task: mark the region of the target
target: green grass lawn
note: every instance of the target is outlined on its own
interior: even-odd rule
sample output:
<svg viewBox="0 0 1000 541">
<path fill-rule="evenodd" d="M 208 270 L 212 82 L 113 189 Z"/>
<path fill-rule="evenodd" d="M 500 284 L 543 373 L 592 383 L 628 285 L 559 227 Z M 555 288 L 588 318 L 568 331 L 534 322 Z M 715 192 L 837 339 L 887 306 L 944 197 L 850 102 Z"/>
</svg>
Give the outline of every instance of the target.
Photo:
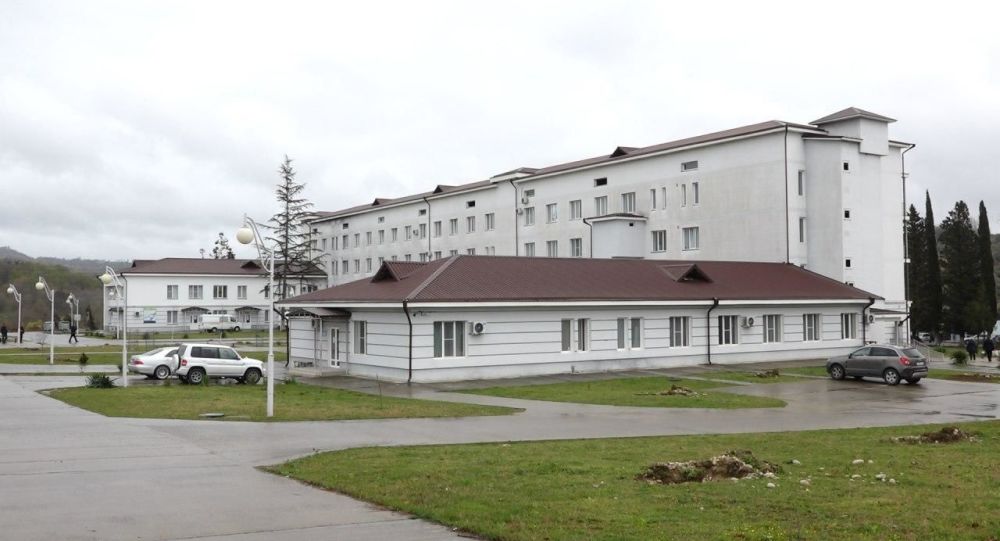
<svg viewBox="0 0 1000 541">
<path fill-rule="evenodd" d="M 466 393 L 534 400 L 622 406 L 708 408 L 743 408 L 782 407 L 786 403 L 778 399 L 732 394 L 717 390 L 723 383 L 684 379 L 672 379 L 664 377 L 634 377 L 602 380 L 572 382 L 525 386 L 494 387 L 460 391 Z M 669 389 L 673 385 L 684 386 L 701 394 L 695 396 L 663 396 L 655 393 Z"/>
<path fill-rule="evenodd" d="M 819 366 L 808 366 L 784 368 L 779 371 L 784 374 L 795 374 L 811 376 L 830 377 L 826 370 L 825 365 L 821 365 Z"/>
<path fill-rule="evenodd" d="M 785 375 L 786 369 L 779 369 L 779 376 L 775 377 L 759 377 L 755 375 L 753 371 L 734 371 L 706 372 L 698 374 L 699 377 L 722 380 L 752 383 L 779 383 L 802 382 L 801 378 Z"/>
<path fill-rule="evenodd" d="M 119 417 L 198 419 L 200 414 L 210 412 L 225 413 L 223 419 L 292 421 L 422 417 L 447 417 L 510 414 L 521 410 L 508 408 L 377 396 L 357 392 L 298 384 L 280 384 L 275 386 L 275 417 L 266 419 L 266 391 L 264 385 L 185 385 L 174 383 L 170 385 L 142 386 L 108 389 L 71 388 L 49 391 L 49 395 L 72 405 L 108 416 Z"/>
<path fill-rule="evenodd" d="M 356 449 L 318 454 L 267 469 L 489 539 L 518 540 L 612 540 L 635 539 L 678 540 L 988 540 L 1000 537 L 1000 421 L 961 425 L 963 429 L 980 432 L 980 442 L 911 445 L 889 442 L 890 436 L 915 435 L 937 427 L 909 427 L 737 435 L 696 436 Z M 759 458 L 783 465 L 773 488 L 766 488 L 767 479 L 663 485 L 652 485 L 634 478 L 651 463 L 709 458 L 731 449 L 749 449 Z M 895 484 L 874 479 L 881 472 L 896 480 Z M 872 460 L 874 464 L 851 465 L 855 458 Z M 796 458 L 802 465 L 787 464 Z M 809 487 L 799 482 L 810 478 Z"/>
</svg>

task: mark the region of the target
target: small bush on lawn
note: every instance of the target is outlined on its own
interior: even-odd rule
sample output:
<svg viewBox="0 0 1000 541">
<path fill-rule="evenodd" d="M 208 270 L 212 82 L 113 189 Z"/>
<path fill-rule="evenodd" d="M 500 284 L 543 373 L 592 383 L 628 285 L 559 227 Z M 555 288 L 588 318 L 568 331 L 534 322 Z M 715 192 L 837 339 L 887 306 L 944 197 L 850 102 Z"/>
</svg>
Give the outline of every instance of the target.
<svg viewBox="0 0 1000 541">
<path fill-rule="evenodd" d="M 87 382 L 86 386 L 89 388 L 98 388 L 103 389 L 114 388 L 114 384 L 110 377 L 104 374 L 92 374 L 87 377 Z"/>
<path fill-rule="evenodd" d="M 966 352 L 961 350 L 956 350 L 951 353 L 951 358 L 954 364 L 959 365 L 964 365 L 967 363 L 968 357 Z"/>
</svg>

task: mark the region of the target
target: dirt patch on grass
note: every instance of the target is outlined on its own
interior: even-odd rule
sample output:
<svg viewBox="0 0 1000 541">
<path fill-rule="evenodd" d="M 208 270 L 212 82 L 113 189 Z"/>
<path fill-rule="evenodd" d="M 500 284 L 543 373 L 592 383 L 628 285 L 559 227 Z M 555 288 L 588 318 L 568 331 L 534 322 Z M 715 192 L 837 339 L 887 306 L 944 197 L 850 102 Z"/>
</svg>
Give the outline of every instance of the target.
<svg viewBox="0 0 1000 541">
<path fill-rule="evenodd" d="M 636 393 L 637 396 L 699 396 L 705 393 L 699 393 L 689 388 L 674 384 L 673 383 L 669 389 L 653 393 Z"/>
<path fill-rule="evenodd" d="M 780 471 L 780 467 L 769 462 L 757 459 L 749 450 L 735 450 L 707 459 L 694 461 L 654 463 L 637 476 L 637 480 L 645 481 L 651 484 L 676 484 L 694 482 L 704 482 L 725 479 L 749 479 L 761 477 L 774 478 Z"/>
<path fill-rule="evenodd" d="M 775 378 L 780 377 L 780 373 L 778 369 L 767 369 L 765 370 L 758 370 L 753 373 L 754 376 L 760 378 Z"/>
<path fill-rule="evenodd" d="M 917 436 L 902 436 L 892 438 L 892 441 L 898 443 L 920 444 L 927 443 L 954 443 L 966 441 L 978 441 L 976 435 L 964 431 L 956 427 L 944 427 L 937 431 L 927 432 Z"/>
</svg>

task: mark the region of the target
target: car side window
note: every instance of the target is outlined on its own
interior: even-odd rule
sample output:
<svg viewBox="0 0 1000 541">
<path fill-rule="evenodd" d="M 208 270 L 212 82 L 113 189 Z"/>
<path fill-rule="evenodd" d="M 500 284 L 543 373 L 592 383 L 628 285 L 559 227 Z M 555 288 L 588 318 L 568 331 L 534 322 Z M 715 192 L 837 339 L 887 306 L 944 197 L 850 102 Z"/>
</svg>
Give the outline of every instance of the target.
<svg viewBox="0 0 1000 541">
<path fill-rule="evenodd" d="M 867 356 L 871 354 L 871 348 L 864 348 L 857 350 L 851 354 L 851 357 L 860 357 Z"/>
<path fill-rule="evenodd" d="M 892 357 L 896 356 L 892 350 L 885 348 L 872 348 L 872 355 L 882 357 Z"/>
<path fill-rule="evenodd" d="M 195 357 L 202 358 L 215 359 L 219 358 L 218 348 L 210 347 L 195 347 L 192 355 Z"/>
<path fill-rule="evenodd" d="M 176 355 L 179 353 L 179 349 L 175 349 L 168 351 L 165 356 L 169 357 L 175 355 Z"/>
<path fill-rule="evenodd" d="M 220 358 L 228 360 L 240 360 L 240 358 L 234 350 L 230 349 L 219 349 Z"/>
</svg>

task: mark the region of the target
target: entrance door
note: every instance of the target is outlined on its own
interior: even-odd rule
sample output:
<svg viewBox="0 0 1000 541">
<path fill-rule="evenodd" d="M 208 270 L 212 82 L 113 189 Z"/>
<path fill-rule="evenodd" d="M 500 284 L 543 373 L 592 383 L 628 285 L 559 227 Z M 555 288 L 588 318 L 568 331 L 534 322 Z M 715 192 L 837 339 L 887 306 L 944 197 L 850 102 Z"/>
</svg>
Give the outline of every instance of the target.
<svg viewBox="0 0 1000 541">
<path fill-rule="evenodd" d="M 330 340 L 328 354 L 328 359 L 331 367 L 340 367 L 340 348 L 341 340 L 340 329 L 336 328 L 330 328 Z"/>
</svg>

